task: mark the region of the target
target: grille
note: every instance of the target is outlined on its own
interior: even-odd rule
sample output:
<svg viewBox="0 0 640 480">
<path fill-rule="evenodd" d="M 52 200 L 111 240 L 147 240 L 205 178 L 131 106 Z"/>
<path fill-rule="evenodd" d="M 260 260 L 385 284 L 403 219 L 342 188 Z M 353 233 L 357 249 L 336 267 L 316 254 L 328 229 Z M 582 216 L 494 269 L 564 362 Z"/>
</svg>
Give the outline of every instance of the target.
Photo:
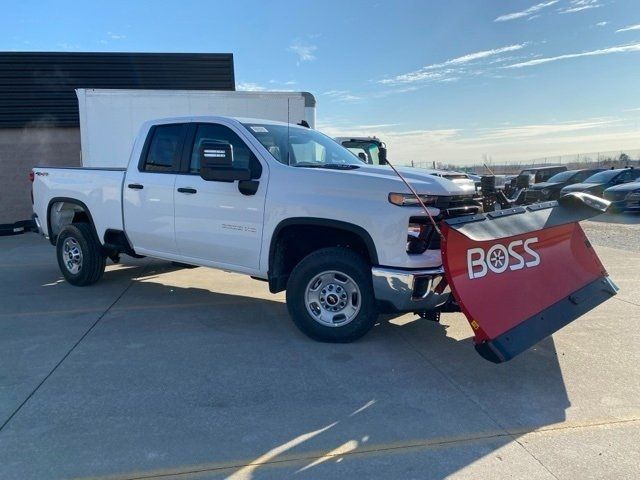
<svg viewBox="0 0 640 480">
<path fill-rule="evenodd" d="M 461 196 L 455 196 L 439 197 L 434 206 L 439 209 L 441 213 L 436 220 L 441 220 L 451 218 L 482 213 L 481 201 L 475 199 L 471 196 Z"/>
<path fill-rule="evenodd" d="M 434 218 L 439 225 L 441 221 L 451 218 L 478 214 L 483 212 L 482 206 L 480 200 L 476 200 L 471 196 L 455 196 L 439 197 L 434 206 L 440 210 L 440 214 Z M 434 229 L 427 217 L 411 217 L 410 222 L 427 225 L 425 239 L 428 244 L 427 249 L 432 250 L 440 248 L 440 238 Z"/>
</svg>

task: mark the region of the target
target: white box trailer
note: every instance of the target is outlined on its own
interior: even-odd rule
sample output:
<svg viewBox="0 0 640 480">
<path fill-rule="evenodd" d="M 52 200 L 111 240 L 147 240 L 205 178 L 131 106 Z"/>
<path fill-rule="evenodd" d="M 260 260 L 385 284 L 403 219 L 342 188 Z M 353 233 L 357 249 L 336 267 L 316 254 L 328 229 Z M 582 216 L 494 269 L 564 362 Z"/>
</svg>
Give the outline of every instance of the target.
<svg viewBox="0 0 640 480">
<path fill-rule="evenodd" d="M 147 121 L 166 117 L 213 115 L 267 119 L 298 124 L 305 120 L 311 128 L 315 128 L 315 99 L 312 94 L 305 92 L 267 92 L 156 90 L 76 89 L 79 107 L 82 158 L 82 166 L 87 167 L 126 167 L 134 141 L 142 124 Z"/>
</svg>

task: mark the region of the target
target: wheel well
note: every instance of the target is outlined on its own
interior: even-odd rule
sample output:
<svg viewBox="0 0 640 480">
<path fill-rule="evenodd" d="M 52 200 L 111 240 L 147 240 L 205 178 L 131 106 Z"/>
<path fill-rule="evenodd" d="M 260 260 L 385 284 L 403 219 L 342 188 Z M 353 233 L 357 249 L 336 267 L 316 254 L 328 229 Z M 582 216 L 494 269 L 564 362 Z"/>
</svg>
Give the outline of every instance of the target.
<svg viewBox="0 0 640 480">
<path fill-rule="evenodd" d="M 93 228 L 95 234 L 95 227 L 89 211 L 83 203 L 75 199 L 55 198 L 50 201 L 48 209 L 47 219 L 49 238 L 50 242 L 55 245 L 57 237 L 61 230 L 67 225 L 74 223 L 87 223 Z"/>
<path fill-rule="evenodd" d="M 269 289 L 273 293 L 285 290 L 289 276 L 297 264 L 305 257 L 311 253 L 322 248 L 333 247 L 343 247 L 351 249 L 363 257 L 368 263 L 373 264 L 377 263 L 377 257 L 373 243 L 368 233 L 359 227 L 348 225 L 322 224 L 318 223 L 292 224 L 277 227 L 272 240 L 269 258 Z"/>
</svg>

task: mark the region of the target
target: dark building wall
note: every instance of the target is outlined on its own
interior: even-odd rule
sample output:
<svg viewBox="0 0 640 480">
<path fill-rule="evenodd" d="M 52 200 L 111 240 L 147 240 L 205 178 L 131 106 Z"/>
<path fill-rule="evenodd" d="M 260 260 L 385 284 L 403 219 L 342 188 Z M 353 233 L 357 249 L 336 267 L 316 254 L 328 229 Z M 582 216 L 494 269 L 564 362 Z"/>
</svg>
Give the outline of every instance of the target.
<svg viewBox="0 0 640 480">
<path fill-rule="evenodd" d="M 0 52 L 0 223 L 8 223 L 29 218 L 31 214 L 29 171 L 34 165 L 65 166 L 80 166 L 80 142 L 78 105 L 75 88 L 86 88 L 188 90 L 235 90 L 233 54 L 97 53 L 29 52 Z"/>
<path fill-rule="evenodd" d="M 32 211 L 30 196 L 31 183 L 28 178 L 31 168 L 36 165 L 61 166 L 80 166 L 80 133 L 79 128 L 67 127 L 41 127 L 43 128 L 0 129 L 0 164 L 1 168 L 0 183 L 0 224 L 7 223 L 30 218 Z"/>
<path fill-rule="evenodd" d="M 63 53 L 41 52 L 0 52 L 0 128 L 22 127 L 37 122 L 46 122 L 51 126 L 75 127 L 79 126 L 77 102 L 75 88 L 168 89 L 197 90 L 235 90 L 232 54 L 170 54 L 148 53 Z"/>
</svg>

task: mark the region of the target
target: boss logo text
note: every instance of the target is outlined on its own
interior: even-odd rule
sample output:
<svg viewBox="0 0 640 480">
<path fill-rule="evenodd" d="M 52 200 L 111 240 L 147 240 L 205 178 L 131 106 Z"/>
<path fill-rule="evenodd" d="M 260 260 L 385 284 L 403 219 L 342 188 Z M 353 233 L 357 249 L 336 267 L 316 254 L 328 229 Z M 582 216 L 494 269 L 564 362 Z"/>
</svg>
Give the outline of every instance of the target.
<svg viewBox="0 0 640 480">
<path fill-rule="evenodd" d="M 496 244 L 492 246 L 487 250 L 480 248 L 474 248 L 467 250 L 467 266 L 469 279 L 472 279 L 484 277 L 489 271 L 499 274 L 503 273 L 508 270 L 514 271 L 522 269 L 526 267 L 534 267 L 540 264 L 540 255 L 533 249 L 533 245 L 538 242 L 537 236 L 523 240 L 516 240 L 509 243 L 508 245 Z"/>
</svg>

